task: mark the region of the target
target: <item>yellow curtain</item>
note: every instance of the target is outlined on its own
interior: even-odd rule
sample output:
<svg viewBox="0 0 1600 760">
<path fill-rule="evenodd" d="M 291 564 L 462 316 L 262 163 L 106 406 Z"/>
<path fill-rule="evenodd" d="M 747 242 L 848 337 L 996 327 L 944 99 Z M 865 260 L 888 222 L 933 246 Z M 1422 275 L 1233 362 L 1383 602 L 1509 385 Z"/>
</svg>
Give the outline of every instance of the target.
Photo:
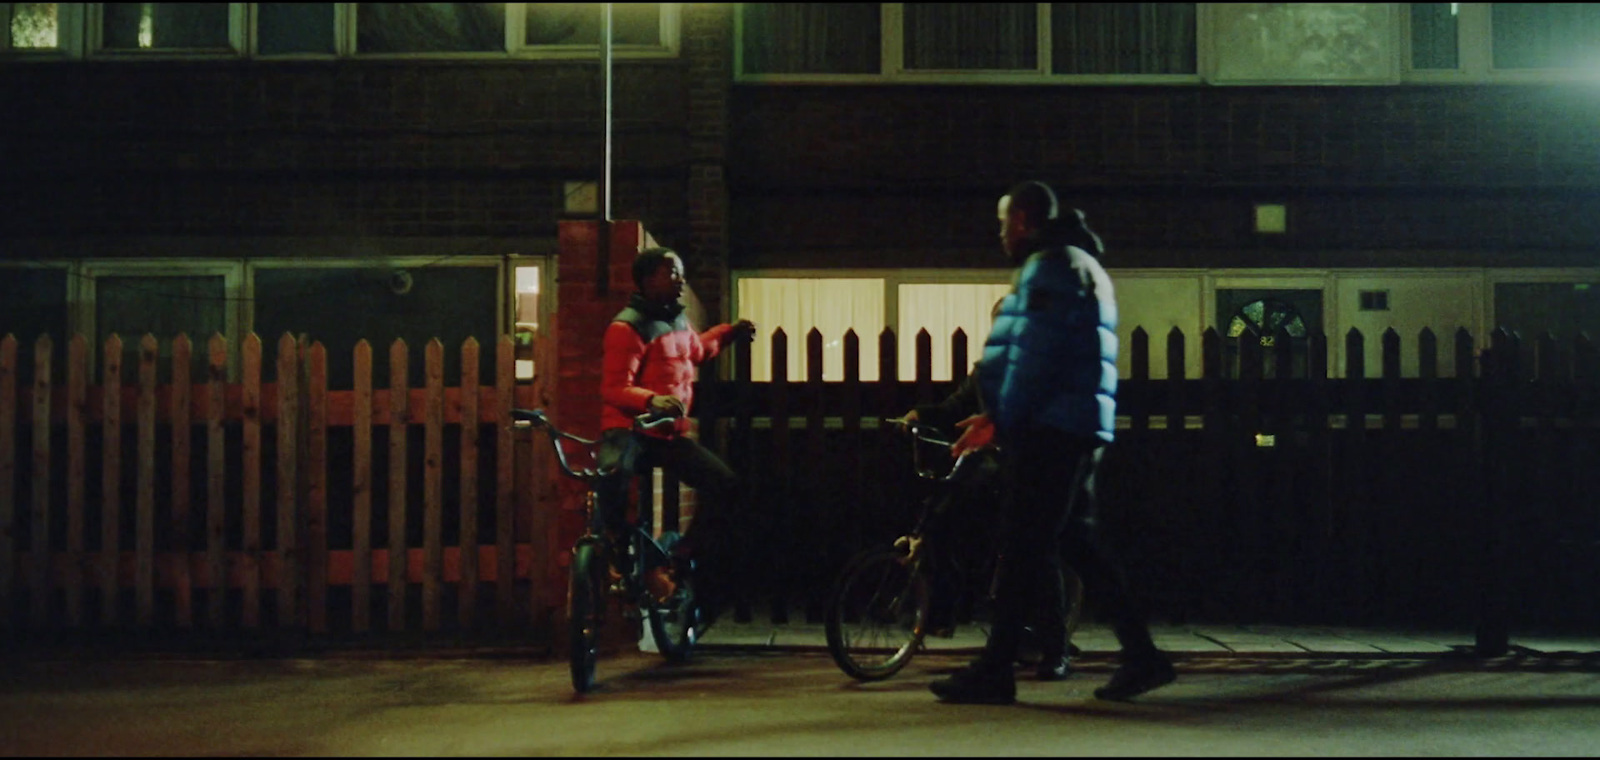
<svg viewBox="0 0 1600 760">
<path fill-rule="evenodd" d="M 807 375 L 805 344 L 807 334 L 815 327 L 823 337 L 823 379 L 829 381 L 844 380 L 843 341 L 846 331 L 854 329 L 859 339 L 861 381 L 878 380 L 878 337 L 884 327 L 884 280 L 879 278 L 846 279 L 788 278 L 744 278 L 739 280 L 737 290 L 738 318 L 750 319 L 757 325 L 758 335 L 752 349 L 752 380 L 768 382 L 771 378 L 771 346 L 773 332 L 780 327 L 786 332 L 788 352 L 787 374 L 790 381 L 803 381 Z"/>
<path fill-rule="evenodd" d="M 995 302 L 1010 290 L 1009 284 L 957 283 L 953 284 L 903 284 L 898 287 L 898 318 L 897 329 L 898 372 L 902 381 L 915 380 L 915 337 L 920 330 L 927 329 L 932 340 L 932 379 L 936 381 L 952 380 L 952 336 L 958 328 L 966 332 L 968 365 L 980 359 L 982 347 L 992 324 L 991 312 Z"/>
</svg>

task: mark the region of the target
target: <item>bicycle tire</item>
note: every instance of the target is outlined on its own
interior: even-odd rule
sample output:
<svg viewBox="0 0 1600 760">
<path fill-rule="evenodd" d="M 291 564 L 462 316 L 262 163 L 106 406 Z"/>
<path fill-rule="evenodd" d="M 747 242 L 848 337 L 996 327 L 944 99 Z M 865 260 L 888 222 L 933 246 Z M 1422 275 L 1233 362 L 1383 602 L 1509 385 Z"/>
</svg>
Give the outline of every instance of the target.
<svg viewBox="0 0 1600 760">
<path fill-rule="evenodd" d="M 574 548 L 570 567 L 568 600 L 569 656 L 572 686 L 580 694 L 592 690 L 594 686 L 599 644 L 599 634 L 603 621 L 606 598 L 605 580 L 606 562 L 597 544 L 591 541 L 582 541 Z"/>
<path fill-rule="evenodd" d="M 698 638 L 701 626 L 700 610 L 694 595 L 692 577 L 678 577 L 678 589 L 664 603 L 651 600 L 645 605 L 646 616 L 651 634 L 660 653 L 669 661 L 680 662 L 688 659 Z"/>
<path fill-rule="evenodd" d="M 883 680 L 896 674 L 909 663 L 921 645 L 929 612 L 929 592 L 927 580 L 917 567 L 907 565 L 904 551 L 893 548 L 879 548 L 864 552 L 847 564 L 829 598 L 825 623 L 825 631 L 830 655 L 845 674 L 862 681 Z"/>
</svg>

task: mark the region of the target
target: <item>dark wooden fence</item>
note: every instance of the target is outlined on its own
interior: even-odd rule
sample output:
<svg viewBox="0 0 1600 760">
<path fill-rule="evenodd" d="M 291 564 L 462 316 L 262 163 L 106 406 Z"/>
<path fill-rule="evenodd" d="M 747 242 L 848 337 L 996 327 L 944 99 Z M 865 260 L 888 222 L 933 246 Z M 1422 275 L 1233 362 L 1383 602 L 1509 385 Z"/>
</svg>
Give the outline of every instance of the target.
<svg viewBox="0 0 1600 760">
<path fill-rule="evenodd" d="M 1364 366 L 1366 335 L 1345 334 L 1346 378 L 1329 377 L 1327 339 L 1312 334 L 1297 353 L 1289 336 L 1223 338 L 1210 329 L 1196 343 L 1176 330 L 1164 336 L 1167 377 L 1151 380 L 1151 336 L 1137 329 L 1125 350 L 1133 371 L 1120 383 L 1118 441 L 1107 453 L 1101 487 L 1108 530 L 1158 619 L 1331 624 L 1430 624 L 1476 627 L 1490 650 L 1510 626 L 1593 626 L 1600 622 L 1600 468 L 1593 466 L 1600 443 L 1600 374 L 1595 347 L 1585 336 L 1562 342 L 1545 333 L 1525 346 L 1516 335 L 1496 332 L 1485 347 L 1463 329 L 1441 337 L 1426 329 L 1415 336 L 1419 365 L 1402 377 L 1399 334 L 1381 334 L 1381 366 Z M 844 559 L 860 547 L 904 530 L 915 486 L 906 443 L 876 422 L 949 393 L 968 370 L 965 335 L 952 336 L 952 382 L 932 382 L 928 333 L 917 334 L 916 381 L 898 382 L 894 333 L 881 334 L 879 381 L 860 382 L 858 335 L 844 336 L 844 382 L 822 382 L 823 335 L 806 335 L 808 379 L 789 383 L 785 335 L 773 337 L 771 382 L 750 382 L 748 351 L 735 352 L 735 382 L 702 381 L 697 401 L 703 435 L 752 480 L 761 572 L 752 606 L 770 608 L 776 620 L 821 618 L 821 594 Z M 1185 377 L 1185 355 L 1198 349 L 1204 370 L 1199 378 Z"/>
<path fill-rule="evenodd" d="M 65 373 L 57 373 L 47 337 L 27 357 L 9 336 L 0 347 L 0 624 L 15 629 L 291 630 L 357 636 L 397 631 L 503 631 L 544 638 L 559 615 L 563 577 L 549 450 L 512 437 L 505 409 L 541 404 L 543 386 L 514 385 L 510 339 L 498 343 L 493 381 L 480 383 L 475 341 L 461 346 L 462 387 L 443 387 L 444 346 L 427 344 L 423 388 L 408 387 L 406 345 L 391 345 L 389 388 L 374 388 L 370 348 L 358 345 L 349 389 L 330 387 L 323 347 L 284 336 L 270 366 L 253 335 L 240 345 L 240 382 L 226 381 L 227 343 L 214 337 L 206 347 L 209 375 L 191 383 L 188 340 L 174 341 L 170 377 L 158 384 L 156 339 L 141 340 L 138 367 L 124 375 L 120 340 L 109 341 L 93 387 L 82 337 L 69 341 Z M 1591 341 L 1495 334 L 1482 346 L 1463 330 L 1441 336 L 1425 330 L 1416 336 L 1419 366 L 1402 378 L 1399 334 L 1383 333 L 1380 367 L 1363 366 L 1365 335 L 1345 334 L 1346 378 L 1329 377 L 1327 341 L 1314 334 L 1300 352 L 1281 334 L 1266 348 L 1259 336 L 1164 335 L 1167 378 L 1151 379 L 1151 337 L 1138 330 L 1125 348 L 1132 370 L 1119 390 L 1119 435 L 1106 458 L 1102 488 L 1107 528 L 1159 621 L 1474 625 L 1488 650 L 1516 626 L 1585 626 L 1600 624 L 1600 467 L 1600 362 Z M 880 334 L 878 381 L 862 382 L 858 335 L 844 335 L 844 381 L 823 382 L 822 334 L 806 335 L 808 379 L 789 383 L 785 335 L 772 335 L 772 382 L 751 382 L 750 352 L 741 346 L 717 361 L 733 361 L 732 382 L 703 370 L 696 397 L 701 438 L 724 455 L 751 485 L 748 593 L 734 614 L 817 621 L 834 574 L 854 551 L 903 532 L 918 494 L 905 441 L 879 422 L 949 393 L 969 369 L 965 335 L 952 335 L 952 381 L 932 382 L 931 336 L 917 334 L 915 380 L 899 382 L 894 333 Z M 974 537 L 991 525 L 992 504 L 975 504 L 968 514 Z M 676 483 L 668 477 L 663 512 L 676 515 Z M 1184 356 L 1202 356 L 1202 376 L 1186 377 Z M 32 387 L 17 387 L 23 362 L 32 366 Z"/>
</svg>

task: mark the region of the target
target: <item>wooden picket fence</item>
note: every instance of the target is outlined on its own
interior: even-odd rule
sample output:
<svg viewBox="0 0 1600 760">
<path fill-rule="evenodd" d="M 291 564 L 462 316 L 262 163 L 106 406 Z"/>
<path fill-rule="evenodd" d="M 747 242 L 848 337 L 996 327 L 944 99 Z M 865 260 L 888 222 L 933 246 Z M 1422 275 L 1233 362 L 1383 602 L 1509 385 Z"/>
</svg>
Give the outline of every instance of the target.
<svg viewBox="0 0 1600 760">
<path fill-rule="evenodd" d="M 254 335 L 241 342 L 237 383 L 226 379 L 230 347 L 218 336 L 208 341 L 206 381 L 191 383 L 189 340 L 171 342 L 171 381 L 157 384 L 158 343 L 146 335 L 128 379 L 116 337 L 105 344 L 98 387 L 90 384 L 86 341 L 69 341 L 64 384 L 53 366 L 49 337 L 33 346 L 31 387 L 17 387 L 23 361 L 16 339 L 0 341 L 0 576 L 0 624 L 19 630 L 126 628 L 371 635 L 397 631 L 515 631 L 527 637 L 548 636 L 563 599 L 554 467 L 547 449 L 510 432 L 508 408 L 545 405 L 543 385 L 515 385 L 510 338 L 496 343 L 493 384 L 480 384 L 477 343 L 460 346 L 460 386 L 444 388 L 445 347 L 429 341 L 421 387 L 409 387 L 407 345 L 391 345 L 389 388 L 373 388 L 371 348 L 356 346 L 351 390 L 330 390 L 324 347 L 283 336 L 269 368 Z M 1600 467 L 1600 360 L 1588 337 L 1521 339 L 1499 330 L 1481 345 L 1467 332 L 1417 334 L 1417 368 L 1402 374 L 1399 334 L 1382 334 L 1379 367 L 1365 366 L 1365 335 L 1343 335 L 1346 377 L 1330 377 L 1327 339 L 1312 334 L 1295 353 L 1286 334 L 1264 347 L 1260 336 L 1164 335 L 1167 378 L 1152 379 L 1152 337 L 1140 329 L 1125 346 L 1132 372 L 1119 386 L 1119 441 L 1108 451 L 1100 485 L 1106 526 L 1158 619 L 1290 623 L 1428 623 L 1476 625 L 1492 639 L 1514 624 L 1600 624 L 1600 503 Z M 914 381 L 899 381 L 895 333 L 879 334 L 879 381 L 861 381 L 860 337 L 844 335 L 844 381 L 823 381 L 823 334 L 806 334 L 807 379 L 788 382 L 787 335 L 771 334 L 771 382 L 753 382 L 748 347 L 733 348 L 729 381 L 704 368 L 695 395 L 700 437 L 750 483 L 748 572 L 735 617 L 819 621 L 826 590 L 849 555 L 904 531 L 917 488 L 905 442 L 880 421 L 948 394 L 970 369 L 964 333 L 951 335 L 951 381 L 932 381 L 932 336 L 916 334 Z M 980 504 L 968 526 L 975 537 L 994 526 Z M 676 481 L 668 477 L 661 510 L 675 513 Z M 1186 354 L 1200 351 L 1201 376 L 1186 377 Z"/>
<path fill-rule="evenodd" d="M 1118 443 L 1108 450 L 1100 483 L 1105 523 L 1157 617 L 1175 620 L 1473 625 L 1491 633 L 1516 623 L 1600 625 L 1600 564 L 1587 559 L 1600 544 L 1600 469 L 1589 464 L 1600 451 L 1600 364 L 1586 335 L 1560 342 L 1547 333 L 1527 342 L 1501 330 L 1479 345 L 1465 329 L 1441 338 L 1429 329 L 1415 335 L 1418 367 L 1401 373 L 1401 335 L 1385 331 L 1377 368 L 1364 362 L 1367 337 L 1353 329 L 1343 337 L 1347 376 L 1330 377 L 1328 339 L 1314 333 L 1297 353 L 1287 333 L 1265 343 L 1253 332 L 1230 340 L 1209 329 L 1196 341 L 1175 329 L 1164 337 L 1167 378 L 1151 379 L 1151 336 L 1138 328 L 1125 348 L 1132 374 L 1120 382 Z M 759 514 L 757 590 L 741 612 L 766 606 L 777 623 L 799 614 L 817 623 L 832 576 L 853 552 L 905 530 L 916 492 L 906 444 L 878 420 L 944 397 L 969 370 L 964 334 L 951 337 L 952 382 L 932 382 L 930 335 L 916 334 L 915 381 L 898 381 L 894 333 L 879 334 L 880 380 L 861 382 L 858 335 L 844 334 L 844 382 L 823 382 L 823 334 L 806 334 L 807 380 L 788 382 L 787 335 L 772 335 L 770 382 L 753 383 L 748 351 L 735 353 L 734 382 L 703 381 L 696 397 L 703 434 L 758 486 L 748 509 Z M 1199 348 L 1201 376 L 1186 377 L 1186 354 Z M 969 535 L 993 528 L 980 505 Z"/>
<path fill-rule="evenodd" d="M 424 386 L 408 386 L 409 347 L 398 339 L 390 348 L 389 388 L 373 388 L 371 345 L 362 340 L 354 349 L 353 390 L 329 390 L 326 349 L 285 334 L 277 343 L 274 382 L 264 382 L 262 341 L 251 334 L 239 346 L 240 382 L 228 382 L 229 345 L 219 334 L 207 342 L 207 381 L 191 383 L 191 341 L 182 334 L 171 342 L 171 382 L 157 385 L 158 343 L 150 334 L 140 339 L 135 382 L 125 383 L 122 340 L 113 334 L 104 346 L 99 387 L 90 385 L 86 339 L 75 335 L 68 344 L 65 383 L 58 386 L 49 335 L 34 345 L 32 388 L 18 388 L 18 342 L 8 334 L 0 344 L 0 525 L 8 526 L 0 557 L 0 625 L 37 630 L 95 628 L 330 631 L 330 613 L 341 619 L 337 629 L 358 634 L 373 630 L 374 609 L 383 614 L 382 630 L 440 630 L 451 616 L 462 630 L 495 623 L 504 630 L 539 622 L 561 600 L 551 598 L 549 578 L 556 570 L 541 525 L 522 526 L 531 537 L 515 542 L 517 524 L 535 513 L 518 491 L 536 492 L 547 475 L 537 457 L 518 463 L 508 413 L 514 404 L 533 405 L 544 396 L 542 386 L 514 384 L 513 344 L 507 336 L 496 343 L 493 385 L 479 385 L 480 346 L 471 338 L 460 347 L 461 386 L 443 387 L 445 349 L 437 339 L 424 346 Z M 337 550 L 329 546 L 329 493 L 338 493 L 350 511 L 335 515 L 348 531 Z M 339 472 L 329 473 L 329 431 L 348 430 Z M 444 457 L 446 425 L 460 428 L 453 458 Z M 455 520 L 456 545 L 443 545 L 445 515 Z M 480 514 L 493 516 L 492 538 L 483 543 Z M 423 436 L 420 464 L 408 441 L 419 427 Z M 443 492 L 448 470 L 458 484 L 453 495 Z M 492 492 L 480 493 L 480 482 L 492 476 Z M 387 451 L 374 452 L 374 438 L 385 439 Z M 421 464 L 421 489 L 410 483 Z M 51 439 L 64 427 L 65 447 Z"/>
</svg>

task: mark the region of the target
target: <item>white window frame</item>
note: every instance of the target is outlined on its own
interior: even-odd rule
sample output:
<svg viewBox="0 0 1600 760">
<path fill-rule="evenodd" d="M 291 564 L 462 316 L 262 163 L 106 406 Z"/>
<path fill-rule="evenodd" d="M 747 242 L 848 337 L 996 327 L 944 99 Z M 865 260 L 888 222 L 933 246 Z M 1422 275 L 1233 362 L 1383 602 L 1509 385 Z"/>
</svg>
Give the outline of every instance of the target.
<svg viewBox="0 0 1600 760">
<path fill-rule="evenodd" d="M 344 20 L 339 44 L 341 57 L 355 57 L 365 60 L 447 59 L 456 60 L 547 60 L 599 59 L 600 45 L 529 45 L 525 43 L 527 3 L 505 3 L 506 18 L 504 46 L 500 51 L 461 52 L 365 53 L 357 49 L 359 3 L 340 3 L 340 17 Z M 661 46 L 613 45 L 612 54 L 617 59 L 665 59 L 678 57 L 681 22 L 681 3 L 661 3 Z"/>
<path fill-rule="evenodd" d="M 84 335 L 89 344 L 88 368 L 92 375 L 98 371 L 98 363 L 103 353 L 103 344 L 99 343 L 96 315 L 96 294 L 99 277 L 112 276 L 154 277 L 171 276 L 222 276 L 224 280 L 224 297 L 229 302 L 224 311 L 224 337 L 229 346 L 228 380 L 238 380 L 241 339 L 247 330 L 253 308 L 245 292 L 245 268 L 242 260 L 149 258 L 136 260 L 92 259 L 83 261 L 78 267 L 78 276 L 72 278 L 69 296 L 71 307 L 69 318 L 71 332 Z M 196 351 L 203 350 L 211 335 L 188 335 Z M 126 347 L 130 341 L 137 342 L 142 336 L 120 335 Z M 171 341 L 175 336 L 156 336 L 159 341 Z"/>
<path fill-rule="evenodd" d="M 253 25 L 249 17 L 250 3 L 229 3 L 228 33 L 230 49 L 226 50 L 207 48 L 152 48 L 147 50 L 135 49 L 105 49 L 103 35 L 104 3 L 87 3 L 85 34 L 87 56 L 91 59 L 102 60 L 157 60 L 236 59 L 245 56 L 248 31 Z"/>
<path fill-rule="evenodd" d="M 25 49 L 17 50 L 12 48 L 9 25 L 13 3 L 0 3 L 0 21 L 6 25 L 0 32 L 0 55 L 8 60 L 29 61 L 58 61 L 82 58 L 85 22 L 83 17 L 85 3 L 58 3 L 58 44 L 56 48 L 42 49 Z"/>
<path fill-rule="evenodd" d="M 1582 67 L 1531 69 L 1494 69 L 1493 61 L 1492 3 L 1458 3 L 1458 67 L 1452 70 L 1412 68 L 1412 40 L 1409 11 L 1401 13 L 1401 57 L 1403 80 L 1407 83 L 1432 84 L 1502 84 L 1600 81 L 1600 70 Z"/>
</svg>

